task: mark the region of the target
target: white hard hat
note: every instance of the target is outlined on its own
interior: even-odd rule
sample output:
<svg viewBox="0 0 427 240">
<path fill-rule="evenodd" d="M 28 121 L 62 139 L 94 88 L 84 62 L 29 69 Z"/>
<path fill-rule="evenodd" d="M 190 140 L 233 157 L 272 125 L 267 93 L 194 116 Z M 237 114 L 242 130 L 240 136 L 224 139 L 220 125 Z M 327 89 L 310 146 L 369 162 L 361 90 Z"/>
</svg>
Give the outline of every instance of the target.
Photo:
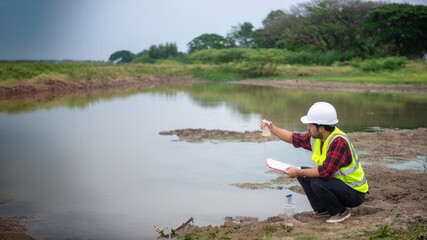
<svg viewBox="0 0 427 240">
<path fill-rule="evenodd" d="M 326 102 L 317 102 L 310 107 L 306 116 L 301 117 L 301 121 L 305 124 L 313 123 L 321 125 L 333 125 L 337 123 L 338 123 L 337 114 L 335 108 L 330 104 Z"/>
</svg>

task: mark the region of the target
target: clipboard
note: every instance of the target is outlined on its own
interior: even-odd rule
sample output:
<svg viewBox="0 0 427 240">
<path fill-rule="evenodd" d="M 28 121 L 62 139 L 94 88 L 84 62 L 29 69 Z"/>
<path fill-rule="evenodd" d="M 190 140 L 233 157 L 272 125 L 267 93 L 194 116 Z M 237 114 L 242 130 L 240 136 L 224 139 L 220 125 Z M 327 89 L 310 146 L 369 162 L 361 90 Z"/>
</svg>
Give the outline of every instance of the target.
<svg viewBox="0 0 427 240">
<path fill-rule="evenodd" d="M 294 167 L 300 169 L 302 168 L 294 166 L 293 165 L 278 161 L 274 160 L 270 158 L 265 159 L 265 161 L 268 168 L 284 172 L 286 173 L 286 169 L 289 167 Z"/>
</svg>

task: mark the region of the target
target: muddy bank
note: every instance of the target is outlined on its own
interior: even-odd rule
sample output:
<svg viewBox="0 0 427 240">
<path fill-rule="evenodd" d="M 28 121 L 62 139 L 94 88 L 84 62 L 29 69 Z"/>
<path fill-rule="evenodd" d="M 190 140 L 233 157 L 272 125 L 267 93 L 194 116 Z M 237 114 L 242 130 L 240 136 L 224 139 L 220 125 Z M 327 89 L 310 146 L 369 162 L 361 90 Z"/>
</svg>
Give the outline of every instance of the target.
<svg viewBox="0 0 427 240">
<path fill-rule="evenodd" d="M 128 79 L 110 80 L 106 81 L 100 80 L 72 81 L 60 79 L 40 82 L 33 82 L 11 87 L 0 87 L 0 100 L 7 99 L 20 98 L 41 97 L 46 96 L 52 98 L 68 94 L 83 93 L 89 93 L 93 91 L 116 89 L 114 90 L 137 88 L 150 88 L 165 85 L 176 85 L 191 84 L 204 81 L 191 78 L 192 77 L 160 77 L 149 76 L 138 79 Z"/>
<path fill-rule="evenodd" d="M 284 188 L 290 188 L 288 187 L 281 186 L 284 185 L 294 184 L 298 182 L 296 181 L 298 180 L 287 177 L 287 175 L 282 172 L 274 170 L 269 170 L 265 172 L 275 176 L 275 178 L 270 180 L 266 182 L 258 183 L 233 183 L 229 185 L 237 187 L 244 189 L 254 190 L 261 189 L 274 189 L 281 190 Z M 294 191 L 299 191 L 299 189 L 294 189 Z"/>
<path fill-rule="evenodd" d="M 51 98 L 72 93 L 86 93 L 91 91 L 112 89 L 135 88 L 149 88 L 164 85 L 174 85 L 191 84 L 201 82 L 207 82 L 209 81 L 195 79 L 189 76 L 179 76 L 163 77 L 147 76 L 137 79 L 126 78 L 114 80 L 98 80 L 72 81 L 63 79 L 59 79 L 44 81 L 34 81 L 11 87 L 0 87 L 0 100 L 15 98 L 23 98 L 38 97 L 47 95 Z M 363 83 L 335 82 L 318 82 L 300 79 L 293 79 L 289 80 L 253 80 L 229 81 L 229 83 L 238 84 L 268 86 L 287 88 L 293 88 L 319 90 L 328 90 L 356 92 L 380 92 L 403 93 L 415 93 L 422 94 L 427 93 L 427 84 L 385 84 Z"/>
<path fill-rule="evenodd" d="M 205 227 L 196 226 L 185 230 L 180 233 L 192 236 L 215 236 L 214 240 L 225 236 L 231 239 L 251 239 L 267 237 L 271 239 L 282 239 L 307 238 L 328 239 L 345 238 L 349 239 L 364 238 L 369 239 L 368 231 L 376 231 L 381 224 L 390 226 L 389 232 L 401 232 L 412 231 L 414 225 L 417 230 L 426 229 L 427 221 L 427 172 L 411 170 L 398 170 L 385 166 L 392 159 L 398 159 L 402 161 L 417 159 L 425 163 L 427 154 L 427 128 L 420 128 L 406 131 L 392 130 L 386 130 L 382 132 L 366 133 L 352 133 L 348 134 L 359 153 L 370 187 L 365 203 L 361 206 L 351 209 L 352 217 L 341 224 L 328 224 L 324 221 L 328 218 L 314 218 L 311 212 L 296 213 L 294 229 L 283 228 L 283 216 L 280 214 L 261 221 L 257 219 L 247 222 L 241 222 L 231 217 L 226 218 L 224 224 L 218 227 L 209 226 Z M 205 141 L 231 141 L 235 137 L 234 141 L 251 141 L 255 142 L 272 141 L 278 141 L 278 138 L 263 138 L 260 131 L 240 133 L 228 131 L 196 129 L 188 129 L 184 130 L 176 130 L 164 133 L 177 134 L 180 141 L 198 142 Z M 263 183 L 232 183 L 233 186 L 251 190 L 262 189 L 280 190 L 286 187 L 295 192 L 303 193 L 302 189 L 294 179 L 290 179 L 283 173 L 276 171 L 269 172 L 278 175 L 273 179 Z"/>
<path fill-rule="evenodd" d="M 35 239 L 30 236 L 25 234 L 26 229 L 25 224 L 31 217 L 25 216 L 13 216 L 15 217 L 5 218 L 0 218 L 0 239 L 9 240 L 30 240 Z M 5 204 L 12 202 L 12 200 L 0 200 L 0 207 Z"/>
<path fill-rule="evenodd" d="M 291 80 L 252 80 L 230 81 L 230 83 L 239 84 L 251 85 L 268 86 L 284 88 L 293 88 L 302 89 L 321 90 L 338 91 L 355 92 L 379 92 L 400 93 L 423 94 L 427 93 L 427 84 L 385 84 L 363 83 L 339 82 L 319 82 L 307 80 L 299 79 L 293 79 Z"/>
<path fill-rule="evenodd" d="M 268 137 L 261 137 L 261 131 L 247 131 L 243 132 L 231 131 L 227 131 L 216 129 L 212 130 L 202 129 L 192 129 L 188 128 L 186 129 L 179 129 L 168 131 L 163 131 L 158 133 L 161 135 L 174 135 L 178 136 L 178 141 L 185 141 L 195 143 L 199 143 L 209 141 L 214 143 L 219 142 L 236 142 L 234 141 L 243 142 L 259 142 L 276 141 L 281 140 L 274 136 Z"/>
</svg>

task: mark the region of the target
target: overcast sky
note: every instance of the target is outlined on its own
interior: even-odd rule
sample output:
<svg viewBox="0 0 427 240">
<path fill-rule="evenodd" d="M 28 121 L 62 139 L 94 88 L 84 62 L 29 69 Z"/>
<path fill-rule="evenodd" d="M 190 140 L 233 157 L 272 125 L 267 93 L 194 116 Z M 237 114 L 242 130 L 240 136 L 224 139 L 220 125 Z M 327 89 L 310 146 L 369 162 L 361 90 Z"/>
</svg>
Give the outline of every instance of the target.
<svg viewBox="0 0 427 240">
<path fill-rule="evenodd" d="M 246 22 L 250 22 L 257 28 L 262 27 L 262 21 L 270 11 L 279 9 L 288 10 L 292 6 L 308 0 L 0 0 L 0 60 L 61 60 L 65 59 L 76 60 L 107 60 L 112 53 L 119 50 L 127 50 L 136 53 L 148 48 L 153 44 L 176 42 L 179 51 L 186 52 L 187 48 L 186 44 L 194 38 L 205 33 L 214 33 L 224 36 L 230 31 L 231 27 Z M 427 0 L 387 1 L 390 2 L 402 2 L 427 5 Z"/>
</svg>

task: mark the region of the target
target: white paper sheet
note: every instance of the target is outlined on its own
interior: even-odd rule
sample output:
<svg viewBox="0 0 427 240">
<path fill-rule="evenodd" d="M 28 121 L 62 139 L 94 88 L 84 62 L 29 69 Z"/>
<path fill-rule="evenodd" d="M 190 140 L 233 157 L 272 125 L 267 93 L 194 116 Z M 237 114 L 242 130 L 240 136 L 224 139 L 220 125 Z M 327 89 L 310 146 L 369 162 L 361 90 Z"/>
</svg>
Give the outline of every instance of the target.
<svg viewBox="0 0 427 240">
<path fill-rule="evenodd" d="M 289 167 L 295 167 L 299 169 L 301 168 L 299 167 L 293 166 L 293 165 L 278 161 L 274 160 L 270 158 L 266 159 L 265 160 L 265 161 L 268 167 L 272 169 L 281 171 L 286 172 L 286 169 Z"/>
</svg>

